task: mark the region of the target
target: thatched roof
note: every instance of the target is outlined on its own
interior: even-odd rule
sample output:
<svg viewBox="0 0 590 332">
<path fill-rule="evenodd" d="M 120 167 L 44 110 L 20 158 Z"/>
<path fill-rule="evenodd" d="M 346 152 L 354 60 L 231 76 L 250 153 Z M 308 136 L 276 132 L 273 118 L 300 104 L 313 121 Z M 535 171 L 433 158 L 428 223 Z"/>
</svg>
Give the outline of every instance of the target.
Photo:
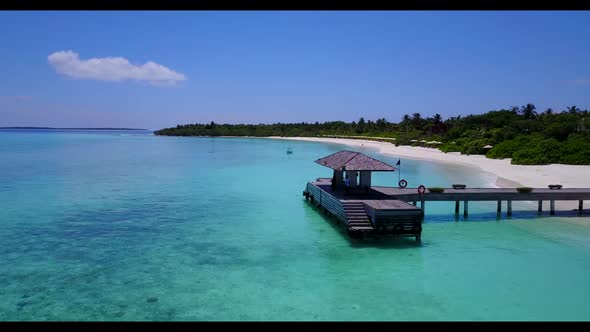
<svg viewBox="0 0 590 332">
<path fill-rule="evenodd" d="M 368 156 L 358 152 L 344 150 L 314 161 L 321 165 L 337 170 L 342 170 L 342 166 L 348 171 L 394 171 L 397 169 L 390 165 Z"/>
</svg>

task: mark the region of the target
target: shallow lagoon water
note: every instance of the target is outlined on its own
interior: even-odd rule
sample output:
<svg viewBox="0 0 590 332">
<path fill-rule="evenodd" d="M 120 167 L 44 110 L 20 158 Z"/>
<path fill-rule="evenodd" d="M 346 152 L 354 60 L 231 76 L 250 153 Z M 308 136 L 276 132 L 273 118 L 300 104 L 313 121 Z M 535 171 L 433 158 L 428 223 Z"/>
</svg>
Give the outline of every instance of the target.
<svg viewBox="0 0 590 332">
<path fill-rule="evenodd" d="M 577 218 L 573 212 L 558 212 L 557 217 L 537 216 L 534 206 L 529 212 L 525 204 L 514 204 L 513 218 L 496 218 L 495 203 L 470 202 L 470 218 L 454 220 L 454 203 L 428 203 L 421 245 L 412 239 L 350 240 L 334 219 L 324 217 L 301 196 L 307 181 L 331 175 L 331 171 L 312 161 L 344 148 L 339 145 L 251 138 L 216 138 L 156 137 L 147 132 L 116 132 L 0 131 L 0 320 L 123 320 L 127 321 L 214 320 L 590 320 L 589 292 L 590 260 L 590 218 Z M 495 179 L 474 169 L 402 158 L 402 176 L 410 185 L 445 186 L 460 182 L 472 187 L 487 186 Z M 378 185 L 394 185 L 398 181 L 397 173 L 382 173 L 373 178 Z M 370 150 L 362 151 L 395 165 L 397 157 L 381 156 Z M 285 154 L 289 144 L 295 153 Z"/>
</svg>

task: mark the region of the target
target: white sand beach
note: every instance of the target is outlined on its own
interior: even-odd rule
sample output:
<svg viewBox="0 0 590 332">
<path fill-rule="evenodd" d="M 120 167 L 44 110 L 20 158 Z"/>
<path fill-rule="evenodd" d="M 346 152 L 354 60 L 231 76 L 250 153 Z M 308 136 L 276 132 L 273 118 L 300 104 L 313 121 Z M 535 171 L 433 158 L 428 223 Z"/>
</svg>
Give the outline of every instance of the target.
<svg viewBox="0 0 590 332">
<path fill-rule="evenodd" d="M 356 147 L 376 148 L 380 153 L 415 159 L 423 159 L 437 162 L 469 165 L 477 167 L 483 171 L 494 174 L 496 178 L 495 186 L 504 187 L 526 186 L 536 188 L 546 188 L 550 184 L 560 184 L 568 188 L 590 188 L 590 166 L 553 164 L 549 165 L 536 165 L 530 166 L 510 164 L 510 159 L 497 160 L 487 158 L 481 155 L 462 155 L 458 153 L 444 153 L 437 149 L 432 148 L 405 146 L 396 146 L 391 143 L 357 139 L 302 137 L 271 137 L 269 138 L 320 142 L 341 144 Z M 577 202 L 556 202 L 556 209 L 572 209 L 577 208 Z M 585 201 L 585 209 L 587 209 L 589 201 Z"/>
</svg>

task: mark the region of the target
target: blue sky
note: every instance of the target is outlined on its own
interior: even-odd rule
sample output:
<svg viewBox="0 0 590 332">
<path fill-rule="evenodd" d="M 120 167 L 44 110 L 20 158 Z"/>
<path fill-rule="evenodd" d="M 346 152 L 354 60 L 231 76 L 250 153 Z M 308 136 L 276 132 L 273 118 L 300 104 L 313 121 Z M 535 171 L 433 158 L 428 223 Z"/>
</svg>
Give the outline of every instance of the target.
<svg viewBox="0 0 590 332">
<path fill-rule="evenodd" d="M 572 105 L 590 109 L 590 12 L 510 11 L 503 12 L 469 11 L 317 11 L 250 11 L 116 12 L 106 11 L 30 12 L 0 11 L 0 126 L 123 127 L 159 128 L 197 122 L 244 123 L 301 122 L 386 118 L 397 123 L 404 114 L 418 112 L 427 117 L 439 112 L 444 117 L 484 112 L 532 102 L 541 110 L 551 107 L 558 111 Z"/>
</svg>

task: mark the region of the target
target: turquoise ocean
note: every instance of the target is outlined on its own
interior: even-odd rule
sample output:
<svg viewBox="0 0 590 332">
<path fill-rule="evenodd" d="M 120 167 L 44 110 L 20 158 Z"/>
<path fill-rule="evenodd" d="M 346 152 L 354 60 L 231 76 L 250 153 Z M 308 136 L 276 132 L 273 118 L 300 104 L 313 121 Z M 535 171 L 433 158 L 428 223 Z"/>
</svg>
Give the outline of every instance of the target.
<svg viewBox="0 0 590 332">
<path fill-rule="evenodd" d="M 0 130 L 0 321 L 110 321 L 325 320 L 329 321 L 474 320 L 590 320 L 590 219 L 562 210 L 555 216 L 537 215 L 536 206 L 515 203 L 513 216 L 496 218 L 495 203 L 471 202 L 469 219 L 454 217 L 454 203 L 427 203 L 421 244 L 412 238 L 351 240 L 335 220 L 324 216 L 301 196 L 307 182 L 318 177 L 331 177 L 331 170 L 312 161 L 343 149 L 358 150 L 395 165 L 399 158 L 333 144 L 253 138 L 158 137 L 147 131 L 112 131 Z M 464 183 L 471 187 L 490 186 L 495 177 L 472 168 L 401 158 L 401 175 L 411 186 L 448 186 L 453 183 Z M 374 175 L 374 184 L 396 185 L 398 172 Z M 285 154 L 289 144 L 294 154 Z"/>
</svg>

